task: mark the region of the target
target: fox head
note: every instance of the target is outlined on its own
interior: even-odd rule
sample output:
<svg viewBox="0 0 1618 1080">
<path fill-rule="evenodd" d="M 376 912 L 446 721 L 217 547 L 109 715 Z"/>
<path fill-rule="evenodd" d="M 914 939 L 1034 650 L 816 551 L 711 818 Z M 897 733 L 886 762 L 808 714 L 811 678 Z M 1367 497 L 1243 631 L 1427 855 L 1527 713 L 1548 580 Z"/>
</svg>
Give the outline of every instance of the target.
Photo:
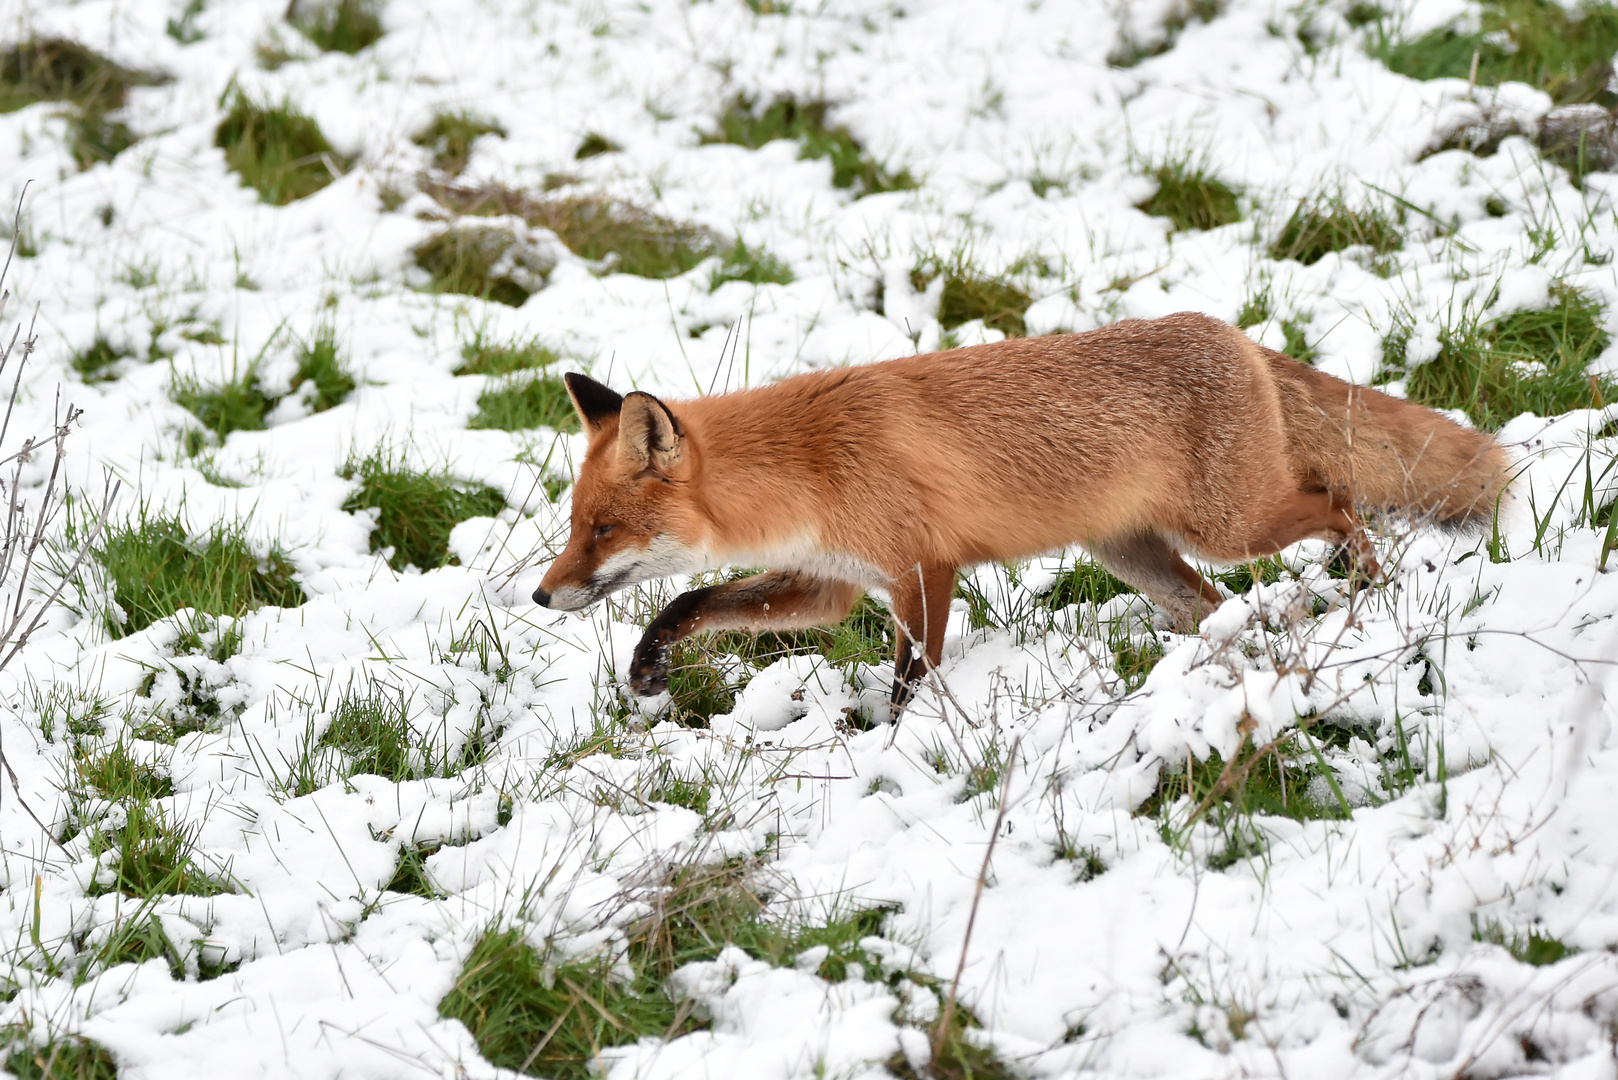
<svg viewBox="0 0 1618 1080">
<path fill-rule="evenodd" d="M 590 444 L 577 474 L 572 494 L 571 533 L 565 548 L 547 572 L 533 598 L 539 605 L 558 610 L 580 610 L 623 587 L 650 579 L 700 569 L 704 562 L 697 539 L 706 531 L 689 492 L 698 457 L 685 429 L 666 404 L 643 391 L 620 395 L 582 374 L 567 373 L 565 383 Z"/>
</svg>

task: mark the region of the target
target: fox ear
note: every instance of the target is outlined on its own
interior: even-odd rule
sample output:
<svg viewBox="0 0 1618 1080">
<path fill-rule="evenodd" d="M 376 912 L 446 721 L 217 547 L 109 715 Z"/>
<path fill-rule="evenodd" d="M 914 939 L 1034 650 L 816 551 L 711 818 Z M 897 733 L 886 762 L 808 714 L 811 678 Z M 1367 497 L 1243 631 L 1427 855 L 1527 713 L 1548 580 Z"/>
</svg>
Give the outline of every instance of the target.
<svg viewBox="0 0 1618 1080">
<path fill-rule="evenodd" d="M 623 397 L 602 384 L 580 373 L 569 373 L 564 376 L 566 388 L 587 434 L 594 435 L 607 418 L 619 415 L 623 402 Z"/>
<path fill-rule="evenodd" d="M 620 414 L 619 448 L 622 459 L 641 471 L 650 470 L 666 477 L 674 472 L 682 463 L 685 440 L 680 424 L 666 405 L 652 395 L 636 391 L 625 396 Z"/>
</svg>

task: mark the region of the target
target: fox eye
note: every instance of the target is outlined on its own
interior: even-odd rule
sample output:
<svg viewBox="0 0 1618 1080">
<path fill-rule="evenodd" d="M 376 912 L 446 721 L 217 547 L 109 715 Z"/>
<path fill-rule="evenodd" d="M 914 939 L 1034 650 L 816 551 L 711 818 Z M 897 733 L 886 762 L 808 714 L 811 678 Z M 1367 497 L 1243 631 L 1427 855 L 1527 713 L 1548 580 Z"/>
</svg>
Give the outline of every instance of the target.
<svg viewBox="0 0 1618 1080">
<path fill-rule="evenodd" d="M 601 524 L 594 528 L 593 535 L 595 539 L 601 539 L 609 535 L 617 526 L 614 524 Z"/>
</svg>

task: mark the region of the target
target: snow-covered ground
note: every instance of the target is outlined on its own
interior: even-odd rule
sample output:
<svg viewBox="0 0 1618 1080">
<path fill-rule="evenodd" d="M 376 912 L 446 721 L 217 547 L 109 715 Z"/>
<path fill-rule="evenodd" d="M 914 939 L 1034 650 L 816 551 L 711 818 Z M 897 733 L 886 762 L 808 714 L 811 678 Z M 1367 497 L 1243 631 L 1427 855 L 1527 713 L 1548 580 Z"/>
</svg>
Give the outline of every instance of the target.
<svg viewBox="0 0 1618 1080">
<path fill-rule="evenodd" d="M 180 0 L 6 0 L 0 41 L 63 36 L 172 81 L 132 91 L 126 119 L 139 141 L 110 164 L 77 172 L 57 105 L 0 114 L 0 203 L 22 193 L 36 256 L 15 264 L 11 281 L 42 332 L 20 410 L 37 431 L 61 392 L 87 410 L 68 459 L 79 490 L 111 469 L 126 485 L 118 514 L 179 509 L 197 531 L 226 520 L 293 560 L 308 602 L 242 617 L 243 649 L 221 664 L 185 659 L 225 705 L 222 721 L 166 744 L 132 734 L 177 699 L 174 619 L 112 641 L 103 620 L 60 613 L 5 672 L 0 744 L 17 778 L 0 803 L 0 1022 L 35 1038 L 79 1032 L 112 1051 L 126 1077 L 496 1075 L 465 1028 L 437 1012 L 474 942 L 496 924 L 575 956 L 624 932 L 618 895 L 681 862 L 763 857 L 782 919 L 892 905 L 877 952 L 948 985 L 966 951 L 959 992 L 1001 1060 L 1034 1076 L 1613 1076 L 1618 993 L 1618 756 L 1604 684 L 1618 655 L 1618 575 L 1599 572 L 1603 536 L 1579 512 L 1613 500 L 1616 409 L 1511 421 L 1501 436 L 1526 463 L 1497 545 L 1419 532 L 1385 541 L 1394 582 L 1349 604 L 1310 544 L 1285 555 L 1301 576 L 1228 602 L 1196 638 L 1158 635 L 1166 654 L 1137 693 L 1125 692 L 1088 610 L 974 631 L 960 602 L 942 674 L 896 727 L 851 731 L 844 712 L 885 695 L 884 668 L 844 672 L 804 656 L 768 668 L 704 731 L 614 709 L 614 682 L 639 634 L 627 605 L 560 617 L 527 600 L 568 521 L 535 487 L 551 434 L 467 429 L 485 377 L 452 375 L 468 336 L 540 340 L 609 383 L 678 397 L 938 347 L 937 295 L 911 287 L 917 261 L 962 252 L 990 275 L 1021 266 L 1032 334 L 1194 309 L 1229 320 L 1267 281 L 1275 310 L 1252 334 L 1279 348 L 1285 321 L 1303 329 L 1324 370 L 1368 383 L 1396 320 L 1408 320 L 1413 363 L 1436 354 L 1439 329 L 1498 290 L 1490 315 L 1545 306 L 1554 280 L 1595 295 L 1618 331 L 1618 183 L 1594 173 L 1580 190 L 1521 138 L 1487 158 L 1427 151 L 1467 105 L 1464 81 L 1409 81 L 1366 56 L 1338 1 L 1308 5 L 1314 55 L 1299 41 L 1300 8 L 1242 0 L 1134 68 L 1107 64 L 1122 35 L 1150 42 L 1169 6 L 1084 0 L 833 0 L 760 16 L 740 0 L 388 0 L 383 39 L 357 56 L 317 52 L 267 72 L 254 49 L 285 28 L 283 0 L 211 0 L 188 46 L 164 32 Z M 539 191 L 550 173 L 766 250 L 792 267 L 791 285 L 709 284 L 711 264 L 665 282 L 607 273 L 567 255 L 520 309 L 421 291 L 410 251 L 443 225 L 385 196 L 428 166 L 411 136 L 445 107 L 495 118 L 507 135 L 478 140 L 462 181 Z M 607 1052 L 611 1077 L 875 1076 L 901 1051 L 922 1060 L 927 1002 L 900 1003 L 884 982 L 829 982 L 733 952 L 682 977 L 715 1017 L 710 1030 Z M 114 701 L 98 746 L 120 740 L 173 779 L 161 810 L 197 833 L 198 864 L 234 882 L 221 896 L 162 896 L 150 907 L 187 960 L 183 982 L 162 962 L 76 967 L 141 901 L 101 892 L 84 833 L 58 846 L 23 808 L 60 827 L 72 812 L 72 739 L 42 732 L 40 702 L 78 692 Z M 1352 818 L 1255 817 L 1260 856 L 1224 858 L 1229 831 L 1136 813 L 1167 769 L 1268 741 L 1314 712 L 1356 732 L 1322 749 Z M 457 566 L 398 574 L 368 548 L 370 519 L 345 511 L 344 462 L 383 443 L 508 493 L 507 513 L 456 530 Z M 451 778 L 393 783 L 365 775 L 289 798 L 287 772 L 344 689 L 371 677 L 404 690 L 423 729 L 494 740 L 484 761 Z M 290 385 L 294 343 L 329 321 L 361 385 L 342 405 L 316 415 L 289 396 L 263 432 L 237 432 L 198 459 L 182 449 L 195 420 L 168 396 L 176 377 L 219 381 L 260 353 L 267 388 Z M 213 135 L 232 81 L 257 99 L 292 101 L 356 164 L 317 195 L 272 208 L 228 170 Z M 920 186 L 857 199 L 787 141 L 754 150 L 699 141 L 738 93 L 826 100 L 877 160 Z M 1299 200 L 1324 190 L 1363 200 L 1391 191 L 1414 207 L 1390 276 L 1352 248 L 1304 266 L 1263 256 Z M 1187 146 L 1244 195 L 1245 222 L 1182 234 L 1134 207 L 1154 190 L 1148 166 Z M 123 360 L 114 381 L 85 386 L 68 362 L 99 337 L 144 357 L 157 337 L 172 361 Z M 1011 612 L 1052 576 L 1056 561 L 976 576 L 992 607 Z M 426 861 L 439 898 L 385 892 L 404 845 L 449 841 Z M 673 775 L 711 787 L 709 815 L 639 796 Z M 1530 967 L 1500 944 L 1534 936 L 1570 948 L 1558 962 Z M 1465 12 L 1455 0 L 1419 0 L 1406 26 L 1422 30 Z M 514 670 L 498 679 L 461 640 L 498 638 Z M 1509 107 L 1533 115 L 1550 102 L 1518 86 Z M 575 161 L 588 132 L 622 150 Z M 1061 853 L 1086 849 L 1105 867 L 1093 877 Z M 953 333 L 961 345 L 998 336 L 972 322 Z M 616 731 L 615 755 L 587 751 L 600 731 Z M 200 962 L 240 966 L 200 980 Z M 1100 618 L 1140 613 L 1117 599 Z"/>
</svg>

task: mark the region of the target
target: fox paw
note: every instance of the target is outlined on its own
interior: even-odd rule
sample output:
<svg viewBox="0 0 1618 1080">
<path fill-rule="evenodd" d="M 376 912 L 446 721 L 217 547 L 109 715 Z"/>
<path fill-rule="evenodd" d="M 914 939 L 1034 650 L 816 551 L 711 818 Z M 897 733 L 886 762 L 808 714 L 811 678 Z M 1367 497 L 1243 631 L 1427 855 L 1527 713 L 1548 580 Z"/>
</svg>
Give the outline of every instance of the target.
<svg viewBox="0 0 1618 1080">
<path fill-rule="evenodd" d="M 654 633 L 648 633 L 637 646 L 629 671 L 629 687 L 636 696 L 647 697 L 662 693 L 668 689 L 670 663 L 673 641 Z"/>
</svg>

